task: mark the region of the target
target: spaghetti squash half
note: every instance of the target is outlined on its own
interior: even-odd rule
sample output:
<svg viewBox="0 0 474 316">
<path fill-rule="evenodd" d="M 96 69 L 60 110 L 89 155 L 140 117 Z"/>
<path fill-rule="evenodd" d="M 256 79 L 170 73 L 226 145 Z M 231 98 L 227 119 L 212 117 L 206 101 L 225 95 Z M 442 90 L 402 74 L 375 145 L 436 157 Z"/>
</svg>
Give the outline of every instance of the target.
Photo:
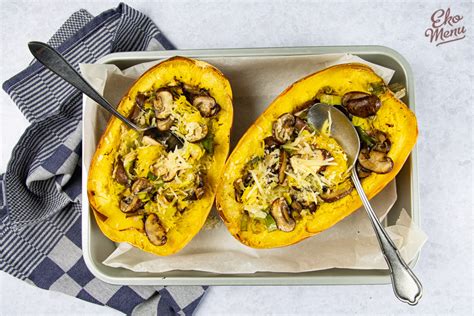
<svg viewBox="0 0 474 316">
<path fill-rule="evenodd" d="M 296 243 L 331 227 L 361 206 L 361 201 L 353 187 L 345 153 L 329 133 L 330 119 L 322 130 L 315 130 L 306 120 L 307 109 L 314 103 L 319 102 L 336 106 L 346 114 L 357 128 L 363 145 L 358 160 L 357 169 L 364 189 L 369 198 L 380 192 L 398 173 L 416 142 L 417 134 L 417 123 L 414 113 L 388 89 L 381 78 L 368 67 L 360 64 L 345 64 L 331 67 L 301 79 L 282 92 L 248 130 L 229 157 L 216 198 L 217 208 L 230 233 L 243 244 L 256 248 L 268 248 L 285 246 Z"/>
<path fill-rule="evenodd" d="M 168 255 L 178 252 L 197 234 L 203 225 L 213 204 L 217 186 L 229 149 L 229 136 L 233 115 L 231 86 L 228 81 L 219 70 L 207 63 L 182 57 L 174 57 L 160 63 L 147 71 L 135 82 L 118 106 L 119 111 L 141 127 L 154 127 L 143 133 L 129 128 L 118 119 L 111 118 L 91 162 L 88 180 L 88 197 L 98 225 L 106 236 L 115 242 L 127 242 L 141 249 L 159 255 Z"/>
</svg>

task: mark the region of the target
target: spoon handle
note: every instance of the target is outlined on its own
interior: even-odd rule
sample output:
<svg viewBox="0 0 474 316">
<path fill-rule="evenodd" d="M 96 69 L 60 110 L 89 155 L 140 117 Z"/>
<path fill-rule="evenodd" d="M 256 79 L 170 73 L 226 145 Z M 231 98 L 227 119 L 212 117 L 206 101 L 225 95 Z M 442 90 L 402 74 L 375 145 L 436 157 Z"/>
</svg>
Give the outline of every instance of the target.
<svg viewBox="0 0 474 316">
<path fill-rule="evenodd" d="M 416 305 L 422 296 L 422 286 L 420 282 L 406 263 L 401 256 L 393 242 L 379 221 L 369 202 L 369 201 L 364 191 L 354 168 L 352 169 L 352 180 L 361 199 L 368 214 L 380 245 L 381 249 L 390 271 L 393 289 L 397 298 L 402 301 L 411 305 Z"/>
<path fill-rule="evenodd" d="M 99 104 L 113 115 L 117 117 L 130 127 L 137 130 L 140 129 L 132 123 L 121 114 L 106 100 L 73 68 L 71 64 L 67 62 L 63 56 L 53 48 L 45 43 L 33 41 L 28 43 L 29 50 L 35 58 L 47 68 L 77 89 Z"/>
</svg>

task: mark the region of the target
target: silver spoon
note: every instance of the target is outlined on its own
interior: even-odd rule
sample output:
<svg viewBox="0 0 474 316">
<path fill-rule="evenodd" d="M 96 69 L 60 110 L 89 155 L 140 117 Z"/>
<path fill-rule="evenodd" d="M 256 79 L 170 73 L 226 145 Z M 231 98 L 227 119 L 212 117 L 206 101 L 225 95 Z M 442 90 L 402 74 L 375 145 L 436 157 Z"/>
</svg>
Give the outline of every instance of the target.
<svg viewBox="0 0 474 316">
<path fill-rule="evenodd" d="M 313 125 L 316 129 L 321 130 L 324 122 L 331 116 L 332 123 L 330 132 L 332 137 L 339 143 L 347 155 L 348 161 L 348 166 L 352 169 L 351 178 L 367 212 L 370 219 L 380 245 L 383 254 L 389 268 L 394 292 L 397 298 L 402 301 L 411 305 L 416 305 L 422 296 L 422 285 L 405 262 L 401 256 L 393 242 L 379 221 L 371 206 L 359 180 L 355 167 L 360 149 L 360 140 L 356 130 L 345 114 L 333 106 L 319 103 L 312 106 L 308 112 L 308 122 Z"/>
<path fill-rule="evenodd" d="M 160 131 L 155 127 L 140 127 L 132 122 L 120 113 L 87 82 L 59 52 L 47 44 L 40 42 L 33 41 L 28 43 L 29 50 L 35 58 L 47 68 L 67 82 L 96 102 L 113 115 L 118 118 L 129 127 L 140 132 L 143 132 L 147 135 L 151 136 L 159 142 L 163 144 L 167 149 L 172 149 L 182 146 L 182 141 L 172 133 L 167 131 L 166 132 Z"/>
</svg>

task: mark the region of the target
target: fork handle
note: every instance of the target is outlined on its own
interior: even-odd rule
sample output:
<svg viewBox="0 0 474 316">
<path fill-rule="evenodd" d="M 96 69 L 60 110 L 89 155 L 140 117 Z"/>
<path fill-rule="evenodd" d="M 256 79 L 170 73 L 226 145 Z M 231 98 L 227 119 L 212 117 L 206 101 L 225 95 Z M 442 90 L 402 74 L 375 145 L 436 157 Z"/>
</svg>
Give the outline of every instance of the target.
<svg viewBox="0 0 474 316">
<path fill-rule="evenodd" d="M 422 297 L 422 285 L 403 259 L 393 242 L 381 224 L 372 208 L 359 180 L 355 168 L 352 168 L 352 180 L 370 219 L 383 254 L 389 268 L 394 292 L 397 298 L 402 301 L 411 305 L 416 305 Z"/>
<path fill-rule="evenodd" d="M 46 43 L 34 41 L 28 43 L 29 50 L 36 59 L 48 69 L 50 70 L 77 89 L 89 97 L 130 127 L 134 129 L 139 130 L 137 126 L 131 122 L 120 113 L 87 82 L 60 53 Z"/>
</svg>

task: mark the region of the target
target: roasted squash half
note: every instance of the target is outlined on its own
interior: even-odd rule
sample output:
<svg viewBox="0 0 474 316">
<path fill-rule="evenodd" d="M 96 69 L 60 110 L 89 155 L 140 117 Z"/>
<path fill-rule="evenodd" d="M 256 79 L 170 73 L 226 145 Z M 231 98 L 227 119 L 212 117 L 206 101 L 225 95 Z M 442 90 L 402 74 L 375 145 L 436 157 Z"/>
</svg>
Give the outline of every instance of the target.
<svg viewBox="0 0 474 316">
<path fill-rule="evenodd" d="M 231 88 L 229 82 L 220 71 L 207 63 L 182 57 L 174 57 L 160 63 L 147 71 L 135 82 L 118 106 L 118 110 L 140 126 L 153 128 L 143 133 L 129 128 L 115 117 L 111 119 L 98 145 L 90 166 L 88 181 L 88 197 L 98 225 L 106 236 L 115 242 L 127 242 L 141 249 L 159 255 L 168 255 L 178 252 L 197 234 L 203 225 L 213 204 L 217 186 L 229 149 L 229 137 L 233 114 Z"/>
<path fill-rule="evenodd" d="M 346 114 L 357 128 L 363 148 L 359 156 L 357 168 L 363 187 L 369 198 L 380 192 L 399 172 L 416 142 L 417 134 L 417 123 L 414 113 L 389 90 L 381 78 L 368 67 L 361 64 L 344 64 L 328 68 L 301 79 L 282 92 L 248 130 L 240 140 L 227 162 L 216 198 L 217 209 L 231 234 L 243 244 L 256 248 L 270 248 L 291 245 L 331 227 L 361 206 L 361 201 L 353 187 L 345 153 L 329 133 L 330 119 L 321 130 L 316 130 L 306 120 L 307 108 L 317 102 L 334 105 Z"/>
</svg>

